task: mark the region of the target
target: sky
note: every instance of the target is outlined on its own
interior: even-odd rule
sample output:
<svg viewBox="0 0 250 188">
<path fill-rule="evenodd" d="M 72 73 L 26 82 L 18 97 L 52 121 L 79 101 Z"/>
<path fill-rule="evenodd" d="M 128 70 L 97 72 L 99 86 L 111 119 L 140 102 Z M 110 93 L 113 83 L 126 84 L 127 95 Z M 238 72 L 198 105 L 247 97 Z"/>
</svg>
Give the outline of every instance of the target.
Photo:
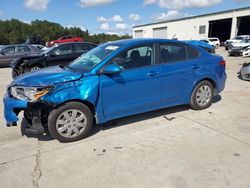
<svg viewBox="0 0 250 188">
<path fill-rule="evenodd" d="M 131 35 L 133 26 L 138 25 L 161 21 L 174 19 L 178 18 L 198 15 L 245 7 L 250 7 L 250 0 L 0 0 L 0 20 L 5 20 L 13 18 L 18 19 L 29 24 L 33 20 L 46 20 L 58 23 L 65 27 L 79 27 L 83 30 L 87 29 L 91 33 L 113 33 L 122 35 L 127 33 Z"/>
</svg>

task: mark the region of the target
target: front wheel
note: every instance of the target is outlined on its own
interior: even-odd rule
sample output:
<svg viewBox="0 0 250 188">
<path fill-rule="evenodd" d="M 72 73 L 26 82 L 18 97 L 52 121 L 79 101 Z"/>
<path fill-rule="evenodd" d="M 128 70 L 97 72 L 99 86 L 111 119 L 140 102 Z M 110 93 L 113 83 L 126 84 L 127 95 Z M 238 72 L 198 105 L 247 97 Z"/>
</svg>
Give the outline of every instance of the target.
<svg viewBox="0 0 250 188">
<path fill-rule="evenodd" d="M 51 112 L 48 119 L 48 127 L 49 131 L 52 136 L 53 137 L 61 142 L 71 142 L 79 140 L 84 138 L 87 136 L 91 129 L 93 124 L 93 116 L 89 108 L 85 105 L 81 103 L 77 102 L 69 102 Z"/>
<path fill-rule="evenodd" d="M 205 81 L 201 81 L 194 89 L 192 93 L 190 104 L 190 107 L 195 110 L 200 110 L 208 108 L 212 103 L 212 101 L 214 93 L 214 88 L 211 82 L 210 82 L 206 80 Z"/>
</svg>

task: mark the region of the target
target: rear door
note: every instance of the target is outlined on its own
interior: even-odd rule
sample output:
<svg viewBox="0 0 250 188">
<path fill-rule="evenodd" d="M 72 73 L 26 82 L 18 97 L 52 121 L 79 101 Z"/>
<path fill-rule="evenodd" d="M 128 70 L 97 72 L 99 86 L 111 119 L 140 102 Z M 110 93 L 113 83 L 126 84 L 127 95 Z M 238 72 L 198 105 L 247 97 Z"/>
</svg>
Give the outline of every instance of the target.
<svg viewBox="0 0 250 188">
<path fill-rule="evenodd" d="M 16 46 L 16 52 L 15 56 L 18 57 L 30 54 L 31 52 L 31 50 L 28 46 L 22 45 L 18 46 Z"/>
<path fill-rule="evenodd" d="M 47 60 L 47 66 L 61 65 L 65 65 L 74 60 L 73 55 L 72 57 L 73 49 L 72 44 L 61 44 L 53 50 L 49 55 L 48 53 Z"/>
<path fill-rule="evenodd" d="M 199 56 L 199 52 L 189 46 L 185 45 L 184 43 L 167 42 L 159 44 L 159 48 L 162 66 L 162 86 L 161 84 L 162 91 L 162 95 L 161 100 L 162 104 L 170 105 L 169 106 L 182 103 L 185 97 L 195 81 L 196 77 L 195 73 L 199 68 L 199 63 L 197 59 Z"/>
<path fill-rule="evenodd" d="M 113 59 L 112 63 L 118 64 L 124 68 L 124 71 L 118 74 L 114 75 L 108 75 L 100 74 L 100 89 L 105 117 L 108 119 L 112 119 L 142 112 L 152 109 L 159 105 L 160 101 L 160 65 L 156 64 L 156 61 L 154 49 L 154 44 L 146 44 L 140 46 L 134 47 L 126 50 L 119 55 Z"/>
</svg>

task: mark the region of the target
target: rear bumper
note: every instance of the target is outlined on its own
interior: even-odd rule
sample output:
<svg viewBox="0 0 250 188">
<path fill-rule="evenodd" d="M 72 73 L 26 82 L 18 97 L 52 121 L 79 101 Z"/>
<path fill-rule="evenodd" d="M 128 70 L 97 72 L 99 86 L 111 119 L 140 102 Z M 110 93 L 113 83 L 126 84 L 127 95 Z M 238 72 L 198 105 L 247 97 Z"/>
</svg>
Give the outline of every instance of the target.
<svg viewBox="0 0 250 188">
<path fill-rule="evenodd" d="M 26 109 L 28 104 L 28 102 L 27 101 L 15 99 L 10 97 L 6 94 L 3 100 L 4 106 L 4 115 L 8 125 L 13 124 L 15 124 L 18 120 L 18 113 L 22 110 Z"/>
<path fill-rule="evenodd" d="M 224 90 L 226 82 L 227 76 L 225 71 L 219 79 L 219 82 L 217 84 L 217 89 L 216 87 L 217 91 L 217 95 L 218 94 Z"/>
</svg>

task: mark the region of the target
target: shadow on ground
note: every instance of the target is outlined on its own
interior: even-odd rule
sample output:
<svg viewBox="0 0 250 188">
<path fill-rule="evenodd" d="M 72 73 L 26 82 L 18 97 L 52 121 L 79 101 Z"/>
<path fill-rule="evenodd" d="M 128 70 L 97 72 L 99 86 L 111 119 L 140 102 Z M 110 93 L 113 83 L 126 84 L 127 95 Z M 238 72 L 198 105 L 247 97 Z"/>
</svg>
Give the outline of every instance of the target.
<svg viewBox="0 0 250 188">
<path fill-rule="evenodd" d="M 190 109 L 188 106 L 175 106 L 177 107 L 172 107 L 154 111 L 144 113 L 127 117 L 116 119 L 100 125 L 94 125 L 94 126 L 88 137 L 92 136 L 96 134 L 101 131 L 109 130 L 110 129 L 115 128 L 126 125 L 154 118 L 161 117 L 165 118 L 167 121 L 171 121 L 175 119 L 174 114 L 178 112 L 186 111 Z M 21 128 L 21 132 L 23 136 L 26 136 L 30 138 L 36 138 L 40 140 L 41 141 L 47 141 L 54 140 L 54 138 L 50 135 L 47 126 L 45 129 L 45 133 L 42 135 L 31 135 L 26 133 L 25 129 L 28 125 L 26 121 L 22 119 Z M 218 102 L 222 99 L 220 95 L 214 97 L 213 102 L 213 103 L 217 103 Z"/>
</svg>

